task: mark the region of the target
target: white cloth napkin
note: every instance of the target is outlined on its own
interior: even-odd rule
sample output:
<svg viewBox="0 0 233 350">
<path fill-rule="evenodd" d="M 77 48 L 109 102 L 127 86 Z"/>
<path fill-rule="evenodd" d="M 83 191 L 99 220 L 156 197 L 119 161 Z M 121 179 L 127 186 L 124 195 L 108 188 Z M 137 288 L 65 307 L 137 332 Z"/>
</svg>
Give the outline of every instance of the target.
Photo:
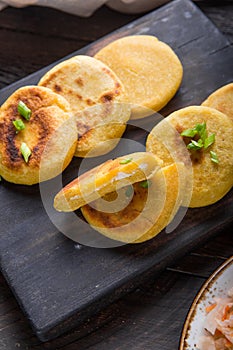
<svg viewBox="0 0 233 350">
<path fill-rule="evenodd" d="M 170 0 L 0 0 L 0 10 L 7 6 L 22 7 L 29 5 L 47 6 L 83 17 L 87 17 L 91 15 L 100 7 L 105 4 L 115 10 L 126 13 L 136 13 L 145 12 L 157 7 L 169 1 Z"/>
</svg>

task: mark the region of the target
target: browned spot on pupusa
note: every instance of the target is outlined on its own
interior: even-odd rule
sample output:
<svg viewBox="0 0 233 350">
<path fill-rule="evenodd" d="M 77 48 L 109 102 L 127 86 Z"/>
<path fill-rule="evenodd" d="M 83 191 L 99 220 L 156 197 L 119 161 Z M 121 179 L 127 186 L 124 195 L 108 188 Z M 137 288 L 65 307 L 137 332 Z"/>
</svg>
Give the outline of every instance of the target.
<svg viewBox="0 0 233 350">
<path fill-rule="evenodd" d="M 47 96 L 47 92 L 46 92 L 40 87 L 33 86 L 25 90 L 20 94 L 16 95 L 14 102 L 14 107 L 17 111 L 17 107 L 19 102 L 20 101 L 24 102 L 29 109 L 33 112 L 34 112 L 43 107 L 46 107 L 50 105 L 54 102 L 53 98 Z"/>
<path fill-rule="evenodd" d="M 58 84 L 54 84 L 53 88 L 55 92 L 56 91 L 58 93 L 62 92 L 62 87 Z"/>
<path fill-rule="evenodd" d="M 85 86 L 84 85 L 84 80 L 80 77 L 79 77 L 74 81 L 81 87 Z"/>
<path fill-rule="evenodd" d="M 79 100 L 82 100 L 83 99 L 81 95 L 77 93 L 76 96 Z"/>
<path fill-rule="evenodd" d="M 115 82 L 115 87 L 116 89 L 120 88 L 120 83 L 119 82 Z"/>
<path fill-rule="evenodd" d="M 116 225 L 115 226 L 111 219 L 113 218 L 109 216 L 111 215 L 104 215 L 104 213 L 97 212 L 96 214 L 96 210 L 93 210 L 93 213 L 99 217 L 102 224 L 101 226 L 109 228 L 114 228 Z M 89 207 L 89 208 L 93 209 L 90 207 Z M 92 213 L 92 210 L 91 211 Z"/>
<path fill-rule="evenodd" d="M 43 78 L 43 86 L 49 86 L 52 81 L 56 81 L 56 78 L 59 77 L 60 71 L 56 71 L 48 74 L 50 75 L 46 78 Z"/>
<path fill-rule="evenodd" d="M 92 207 L 88 205 L 85 206 L 85 208 L 89 213 L 90 217 L 95 217 L 96 219 L 97 226 L 111 229 L 112 228 L 119 228 L 125 225 L 129 224 L 134 220 L 141 214 L 141 210 L 136 210 L 131 206 L 132 200 L 124 209 L 110 214 L 99 211 Z M 110 196 L 112 200 L 114 198 L 113 194 L 115 193 L 113 192 L 104 196 L 103 199 L 107 201 L 109 196 Z"/>
<path fill-rule="evenodd" d="M 184 127 L 179 124 L 178 123 L 175 127 L 175 128 L 180 135 L 184 130 Z"/>
<path fill-rule="evenodd" d="M 107 93 L 103 95 L 100 97 L 100 101 L 103 103 L 107 103 L 111 102 L 114 98 L 114 94 L 112 92 L 108 92 L 110 93 Z"/>
<path fill-rule="evenodd" d="M 102 120 L 105 120 L 106 117 L 111 114 L 114 108 L 114 96 L 115 98 L 114 92 L 108 92 L 104 94 L 99 98 L 100 103 L 104 104 L 103 105 L 103 109 L 102 107 L 101 114 Z"/>
<path fill-rule="evenodd" d="M 194 152 L 192 151 L 189 153 L 191 153 L 191 157 L 190 155 L 192 163 L 195 164 L 201 163 L 204 157 L 204 153 L 203 149 L 201 149 Z"/>
<path fill-rule="evenodd" d="M 121 90 L 121 86 L 119 82 L 116 82 L 115 85 L 115 94 L 118 95 L 122 92 L 119 90 Z"/>
<path fill-rule="evenodd" d="M 95 105 L 95 102 L 89 98 L 87 99 L 86 100 L 87 105 L 91 106 Z"/>
<path fill-rule="evenodd" d="M 7 167 L 11 168 L 15 168 L 15 167 L 19 168 L 23 160 L 19 150 L 16 143 L 16 130 L 12 122 L 20 117 L 17 110 L 17 104 L 11 104 L 7 110 L 1 113 L 5 114 L 0 124 L 0 136 L 2 147 L 2 164 Z"/>
<path fill-rule="evenodd" d="M 15 168 L 19 168 L 23 162 L 23 161 L 20 150 L 17 146 L 16 141 L 16 134 L 15 129 L 12 123 L 12 121 L 10 121 L 7 126 L 5 123 L 5 129 L 6 133 L 4 133 L 5 136 L 3 137 L 2 142 L 4 144 L 2 161 L 3 165 L 11 169 Z"/>
<path fill-rule="evenodd" d="M 36 113 L 33 116 L 30 120 L 31 126 L 33 127 L 34 122 L 37 127 L 38 137 L 38 139 L 37 144 L 33 147 L 32 152 L 32 154 L 29 160 L 31 168 L 32 167 L 38 167 L 40 164 L 41 158 L 44 151 L 49 141 L 50 136 L 53 130 L 52 129 L 49 125 L 46 120 L 46 111 L 41 110 Z"/>
<path fill-rule="evenodd" d="M 90 206 L 89 205 L 85 205 L 84 207 L 89 213 L 89 214 L 91 217 L 96 216 L 98 219 L 98 224 L 100 227 L 113 228 L 117 225 L 114 225 L 112 216 L 108 215 L 104 215 L 105 213 L 98 211 Z"/>
<path fill-rule="evenodd" d="M 106 73 L 114 80 L 116 80 L 115 76 L 112 72 L 111 70 L 106 67 L 103 67 L 102 70 Z"/>
<path fill-rule="evenodd" d="M 83 137 L 85 133 L 86 134 L 90 129 L 90 126 L 79 121 L 77 121 L 78 137 L 79 139 Z"/>
</svg>

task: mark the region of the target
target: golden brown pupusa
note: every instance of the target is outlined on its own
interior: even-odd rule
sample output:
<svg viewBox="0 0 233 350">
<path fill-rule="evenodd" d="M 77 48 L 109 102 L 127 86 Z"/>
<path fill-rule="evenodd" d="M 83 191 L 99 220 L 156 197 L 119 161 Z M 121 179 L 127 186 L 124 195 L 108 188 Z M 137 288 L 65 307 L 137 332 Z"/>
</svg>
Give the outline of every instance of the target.
<svg viewBox="0 0 233 350">
<path fill-rule="evenodd" d="M 0 173 L 3 178 L 10 182 L 21 184 L 31 185 L 39 182 L 47 180 L 59 174 L 70 162 L 73 156 L 75 150 L 77 137 L 77 131 L 75 123 L 71 116 L 69 104 L 64 98 L 48 89 L 43 87 L 33 86 L 27 86 L 19 89 L 10 96 L 1 107 L 0 112 Z M 21 100 L 31 111 L 31 115 L 29 120 L 24 119 L 18 110 L 18 105 Z M 26 143 L 31 152 L 28 162 L 25 161 L 20 150 L 22 143 Z M 18 131 L 12 122 L 16 120 L 22 120 L 25 126 L 23 130 Z"/>
<path fill-rule="evenodd" d="M 107 212 L 102 209 L 103 203 L 99 203 L 98 198 L 96 201 L 86 205 L 81 208 L 82 213 L 86 220 L 93 228 L 109 238 L 126 243 L 141 243 L 154 237 L 164 229 L 171 221 L 174 217 L 179 207 L 177 200 L 179 192 L 179 177 L 177 165 L 174 162 L 172 165 L 164 167 L 156 171 L 152 176 L 148 182 L 148 186 L 144 186 L 145 182 L 137 182 L 133 184 L 132 193 L 132 197 L 129 203 L 124 203 L 123 209 L 117 211 L 117 206 L 115 212 Z M 107 203 L 106 208 L 108 208 L 108 201 L 115 200 L 115 192 L 103 196 L 103 200 Z M 125 187 L 120 189 L 120 195 L 127 197 L 127 188 Z"/>
<path fill-rule="evenodd" d="M 202 104 L 202 106 L 204 106 L 214 108 L 227 115 L 233 120 L 233 83 L 231 83 L 221 87 L 217 90 L 212 93 Z"/>
<path fill-rule="evenodd" d="M 180 190 L 179 175 L 184 169 L 183 163 L 178 164 L 174 163 L 168 166 L 161 168 L 162 163 L 160 159 L 151 153 L 145 152 L 139 152 L 126 155 L 106 162 L 83 174 L 64 187 L 55 197 L 54 202 L 55 210 L 68 212 L 81 208 L 82 213 L 86 220 L 95 230 L 112 239 L 127 243 L 138 243 L 151 239 L 165 228 L 171 221 L 174 217 L 181 203 L 179 194 Z"/>
<path fill-rule="evenodd" d="M 132 183 L 145 180 L 151 176 L 161 165 L 161 161 L 156 156 L 151 153 L 143 152 L 139 152 L 130 154 L 111 160 L 109 160 L 85 173 L 80 176 L 64 187 L 55 197 L 54 202 L 55 210 L 68 212 L 76 210 L 84 205 L 101 197 L 108 193 L 115 191 L 117 187 L 120 188 Z"/>
<path fill-rule="evenodd" d="M 191 138 L 183 137 L 179 136 L 185 130 L 194 128 L 197 124 L 201 124 L 205 123 L 208 135 L 214 134 L 215 138 L 213 143 L 205 149 L 204 147 L 196 151 L 189 151 L 192 164 L 193 174 L 193 179 L 191 200 L 189 204 L 190 207 L 200 207 L 209 205 L 214 203 L 221 199 L 231 188 L 233 184 L 233 122 L 228 116 L 212 108 L 201 106 L 190 106 L 176 111 L 169 115 L 162 123 L 168 122 L 177 132 L 178 138 L 183 139 L 185 145 L 191 141 Z M 165 146 L 167 140 L 158 140 L 156 135 L 160 122 L 151 132 L 147 140 L 146 146 L 147 150 L 157 155 L 164 161 L 164 165 L 168 165 L 173 163 L 172 153 L 179 153 L 179 146 L 177 149 L 177 143 L 171 140 L 171 148 L 172 152 L 168 152 L 168 150 Z M 211 161 L 211 151 L 217 155 L 218 163 Z M 182 161 L 182 151 L 179 155 L 180 161 Z M 186 158 L 186 153 L 183 157 Z M 184 158 L 184 163 L 187 161 Z"/>
<path fill-rule="evenodd" d="M 125 95 L 125 90 L 121 82 L 114 72 L 103 63 L 93 57 L 78 55 L 59 64 L 54 67 L 42 77 L 39 83 L 40 86 L 45 86 L 62 95 L 69 101 L 73 115 L 76 117 L 79 136 L 75 156 L 86 157 L 97 156 L 108 152 L 115 147 L 126 128 L 126 123 L 130 117 L 130 106 L 124 103 Z"/>
<path fill-rule="evenodd" d="M 150 35 L 134 35 L 124 37 L 116 40 L 110 43 L 101 49 L 96 53 L 95 57 L 106 64 L 118 75 L 125 87 L 128 98 L 128 102 L 132 104 L 132 119 L 141 118 L 153 113 L 151 110 L 158 111 L 167 104 L 170 99 L 174 96 L 181 83 L 183 72 L 182 65 L 179 59 L 173 50 L 165 43 Z"/>
</svg>

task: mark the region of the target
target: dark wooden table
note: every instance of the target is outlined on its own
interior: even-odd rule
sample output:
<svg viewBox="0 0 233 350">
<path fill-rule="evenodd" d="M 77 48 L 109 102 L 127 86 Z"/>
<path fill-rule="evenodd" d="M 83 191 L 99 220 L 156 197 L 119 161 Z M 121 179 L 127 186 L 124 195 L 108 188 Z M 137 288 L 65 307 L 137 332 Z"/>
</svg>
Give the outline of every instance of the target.
<svg viewBox="0 0 233 350">
<path fill-rule="evenodd" d="M 0 274 L 0 349 L 60 349 L 75 350 L 92 349 L 97 350 L 118 349 L 125 350 L 131 348 L 135 350 L 170 350 L 178 348 L 179 339 L 185 317 L 195 295 L 208 276 L 226 259 L 233 254 L 233 240 L 232 227 L 226 227 L 215 237 L 170 266 L 162 273 L 104 310 L 77 329 L 50 342 L 42 343 L 34 336 L 28 322 L 18 305 L 4 279 Z M 120 14 L 103 7 L 90 18 L 86 19 L 77 17 L 47 8 L 29 7 L 22 9 L 7 8 L 0 13 L 0 88 L 4 87 L 13 82 L 53 62 L 133 20 L 141 16 Z M 233 5 L 231 1 L 199 1 L 198 5 L 202 10 L 233 43 Z"/>
</svg>

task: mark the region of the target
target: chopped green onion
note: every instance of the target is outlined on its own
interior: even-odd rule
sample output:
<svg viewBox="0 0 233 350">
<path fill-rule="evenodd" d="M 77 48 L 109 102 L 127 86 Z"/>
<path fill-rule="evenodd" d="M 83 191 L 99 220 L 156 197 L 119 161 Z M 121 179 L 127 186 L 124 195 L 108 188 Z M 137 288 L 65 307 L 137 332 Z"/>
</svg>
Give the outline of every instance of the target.
<svg viewBox="0 0 233 350">
<path fill-rule="evenodd" d="M 26 163 L 28 163 L 29 159 L 29 158 L 31 155 L 31 151 L 29 147 L 28 147 L 26 143 L 23 142 L 21 145 L 20 150 Z"/>
<path fill-rule="evenodd" d="M 200 138 L 203 142 L 204 144 L 206 137 L 207 139 L 207 135 L 206 124 L 205 122 L 201 124 L 197 124 L 195 127 L 196 130 L 200 137 Z"/>
<path fill-rule="evenodd" d="M 15 127 L 17 131 L 18 132 L 24 129 L 25 129 L 25 125 L 21 119 L 16 119 L 18 120 L 15 120 L 12 122 Z"/>
<path fill-rule="evenodd" d="M 31 111 L 26 105 L 23 101 L 21 101 L 18 103 L 18 107 L 17 107 L 19 114 L 27 120 L 29 120 L 31 116 Z"/>
<path fill-rule="evenodd" d="M 192 151 L 197 151 L 203 148 L 206 149 L 212 145 L 215 141 L 215 135 L 214 133 L 209 136 L 208 136 L 205 122 L 201 123 L 203 124 L 196 124 L 195 128 L 185 130 L 181 133 L 181 137 L 182 136 L 190 137 L 191 139 L 190 143 L 187 145 L 187 149 L 191 150 Z M 219 162 L 217 156 L 215 152 L 210 151 L 211 156 L 211 160 L 216 163 L 218 163 Z M 192 138 L 197 135 L 198 135 L 199 139 L 197 140 L 193 140 Z"/>
<path fill-rule="evenodd" d="M 197 133 L 198 132 L 194 129 L 186 129 L 188 130 L 184 130 L 181 134 L 181 136 L 192 137 L 194 137 Z"/>
<path fill-rule="evenodd" d="M 140 188 L 141 187 L 145 189 L 149 187 L 150 187 L 151 183 L 151 181 L 149 180 L 144 180 L 146 181 L 142 181 L 140 184 Z"/>
<path fill-rule="evenodd" d="M 126 197 L 131 197 L 134 191 L 133 187 L 132 186 L 128 186 L 126 189 L 125 193 Z"/>
<path fill-rule="evenodd" d="M 204 146 L 205 150 L 207 148 L 215 142 L 215 135 L 214 133 L 212 134 L 208 137 L 207 137 L 204 142 Z"/>
<path fill-rule="evenodd" d="M 120 164 L 127 164 L 131 162 L 132 160 L 132 158 L 126 158 L 122 160 L 121 159 Z"/>
<path fill-rule="evenodd" d="M 197 140 L 199 141 L 191 140 L 191 141 L 187 146 L 187 148 L 194 151 L 197 150 L 201 149 L 203 147 L 203 143 L 201 139 Z"/>
<path fill-rule="evenodd" d="M 219 163 L 218 157 L 216 153 L 217 152 L 211 151 L 210 150 L 211 160 L 211 161 L 217 164 Z"/>
</svg>

